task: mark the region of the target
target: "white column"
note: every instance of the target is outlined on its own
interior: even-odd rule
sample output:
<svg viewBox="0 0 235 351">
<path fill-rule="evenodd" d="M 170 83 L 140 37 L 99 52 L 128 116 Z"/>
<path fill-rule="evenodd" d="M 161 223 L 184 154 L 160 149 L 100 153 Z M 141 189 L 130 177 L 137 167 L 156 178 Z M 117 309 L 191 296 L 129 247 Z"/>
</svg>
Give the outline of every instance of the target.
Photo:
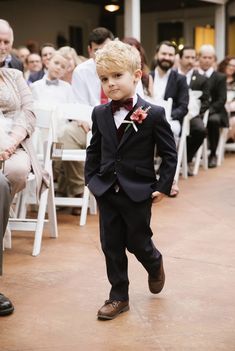
<svg viewBox="0 0 235 351">
<path fill-rule="evenodd" d="M 225 58 L 225 51 L 226 31 L 226 20 L 225 5 L 216 5 L 215 16 L 215 45 L 216 53 L 218 60 L 218 62 Z"/>
<path fill-rule="evenodd" d="M 133 37 L 140 41 L 140 13 L 141 12 L 140 7 L 140 0 L 125 0 L 124 9 L 124 36 L 127 37 Z"/>
</svg>

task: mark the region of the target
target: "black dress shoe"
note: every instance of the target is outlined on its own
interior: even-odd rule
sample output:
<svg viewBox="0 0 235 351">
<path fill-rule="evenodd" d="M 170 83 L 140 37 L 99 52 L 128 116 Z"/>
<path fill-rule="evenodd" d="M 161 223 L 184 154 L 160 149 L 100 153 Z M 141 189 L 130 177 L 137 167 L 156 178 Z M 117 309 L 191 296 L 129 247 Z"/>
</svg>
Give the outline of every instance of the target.
<svg viewBox="0 0 235 351">
<path fill-rule="evenodd" d="M 120 301 L 114 300 L 113 301 L 107 300 L 105 303 L 100 309 L 97 314 L 98 319 L 103 320 L 111 320 L 118 316 L 120 313 L 125 312 L 129 310 L 129 304 L 128 300 L 124 301 Z"/>
<path fill-rule="evenodd" d="M 151 293 L 156 294 L 160 293 L 164 286 L 165 282 L 165 275 L 163 265 L 163 261 L 161 261 L 161 264 L 156 276 L 154 277 L 153 277 L 149 275 L 148 279 L 149 289 Z"/>
<path fill-rule="evenodd" d="M 209 168 L 213 168 L 217 167 L 217 159 L 216 155 L 212 155 L 212 157 L 210 154 L 208 161 L 208 166 Z"/>
<path fill-rule="evenodd" d="M 0 316 L 4 316 L 12 314 L 14 310 L 14 307 L 12 303 L 7 297 L 0 293 Z"/>
</svg>

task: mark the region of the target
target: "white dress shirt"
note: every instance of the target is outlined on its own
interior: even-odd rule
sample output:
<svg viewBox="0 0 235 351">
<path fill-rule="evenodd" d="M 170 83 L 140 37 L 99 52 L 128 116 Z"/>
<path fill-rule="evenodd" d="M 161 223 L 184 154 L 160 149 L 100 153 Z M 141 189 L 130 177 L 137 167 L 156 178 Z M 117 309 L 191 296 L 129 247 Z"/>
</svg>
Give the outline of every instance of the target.
<svg viewBox="0 0 235 351">
<path fill-rule="evenodd" d="M 123 107 L 122 106 L 119 110 L 114 113 L 114 118 L 115 124 L 117 128 L 118 129 L 123 122 L 125 118 L 129 112 L 128 110 Z M 137 102 L 137 96 L 136 93 L 133 97 L 133 107 Z"/>
<path fill-rule="evenodd" d="M 166 88 L 170 73 L 171 73 L 171 69 L 170 69 L 162 76 L 159 75 L 157 67 L 155 70 L 155 74 L 153 86 L 153 91 L 154 99 L 155 101 L 164 99 L 165 93 Z"/>
<path fill-rule="evenodd" d="M 214 68 L 212 67 L 211 67 L 206 71 L 205 71 L 200 68 L 199 67 L 198 72 L 202 75 L 208 77 L 206 78 L 210 78 L 210 77 L 213 73 L 214 72 Z"/>
<path fill-rule="evenodd" d="M 33 99 L 36 101 L 40 101 L 40 102 L 52 105 L 56 105 L 66 103 L 74 103 L 75 99 L 71 85 L 67 82 L 60 80 L 58 80 L 58 85 L 47 85 L 46 81 L 47 79 L 47 75 L 45 75 L 42 79 L 35 82 L 30 85 L 31 91 L 32 89 Z"/>
</svg>

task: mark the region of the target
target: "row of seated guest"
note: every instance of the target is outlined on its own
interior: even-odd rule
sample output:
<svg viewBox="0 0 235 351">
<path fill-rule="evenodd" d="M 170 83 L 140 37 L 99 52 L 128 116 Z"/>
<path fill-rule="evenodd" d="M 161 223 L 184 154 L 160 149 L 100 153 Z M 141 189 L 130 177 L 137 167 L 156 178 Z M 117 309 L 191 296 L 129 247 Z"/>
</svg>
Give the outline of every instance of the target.
<svg viewBox="0 0 235 351">
<path fill-rule="evenodd" d="M 209 157 L 209 167 L 216 167 L 216 150 L 218 142 L 219 128 L 226 125 L 226 113 L 225 109 L 222 111 L 224 103 L 224 96 L 219 91 L 223 90 L 223 80 L 213 69 L 215 61 L 214 58 L 214 49 L 204 45 L 199 54 L 199 69 L 200 73 L 211 75 L 207 85 L 206 79 L 193 68 L 196 63 L 196 53 L 193 47 L 184 48 L 179 55 L 178 67 L 175 68 L 176 64 L 175 62 L 176 50 L 173 44 L 169 42 L 164 42 L 157 46 L 155 57 L 156 66 L 149 76 L 145 53 L 141 44 L 135 38 L 124 38 L 123 41 L 135 46 L 139 50 L 141 58 L 143 74 L 142 81 L 142 87 L 144 91 L 139 94 L 149 97 L 152 102 L 159 103 L 159 99 L 166 99 L 171 96 L 173 100 L 172 114 L 169 121 L 176 139 L 180 135 L 183 119 L 189 109 L 191 117 L 190 124 L 190 134 L 187 140 L 188 154 L 189 174 L 192 175 L 191 162 L 197 150 L 200 146 L 204 138 L 207 131 L 203 124 L 202 120 L 203 114 L 208 107 L 209 102 L 208 100 L 210 92 L 210 115 L 208 125 L 208 134 L 211 153 Z M 94 91 L 100 91 L 100 84 L 95 71 L 94 62 L 92 58 L 92 49 L 89 53 L 91 40 L 89 39 L 88 51 L 91 59 L 72 74 L 73 67 L 64 79 L 72 83 L 73 90 L 77 101 L 94 106 L 100 103 L 100 100 L 95 97 Z M 191 91 L 200 90 L 203 92 L 200 98 L 201 104 L 200 112 L 190 111 L 192 98 L 193 97 Z M 75 141 L 74 135 L 70 135 L 68 140 L 73 141 L 74 147 L 79 147 L 79 139 Z M 68 50 L 64 49 L 64 55 L 70 55 L 71 66 L 75 66 L 72 62 L 71 54 Z M 92 79 L 95 77 L 94 83 L 87 85 L 90 72 Z M 178 189 L 176 185 L 171 195 L 177 195 Z M 68 167 L 76 168 L 74 163 L 67 163 Z M 93 70 L 86 70 L 86 66 L 92 66 L 93 63 Z M 96 39 L 94 36 L 93 44 L 100 46 L 95 43 Z M 78 134 L 75 127 L 73 130 L 76 135 Z M 221 113 L 217 113 L 221 108 Z M 181 76 L 185 75 L 186 79 Z M 218 88 L 220 84 L 221 89 Z"/>
</svg>

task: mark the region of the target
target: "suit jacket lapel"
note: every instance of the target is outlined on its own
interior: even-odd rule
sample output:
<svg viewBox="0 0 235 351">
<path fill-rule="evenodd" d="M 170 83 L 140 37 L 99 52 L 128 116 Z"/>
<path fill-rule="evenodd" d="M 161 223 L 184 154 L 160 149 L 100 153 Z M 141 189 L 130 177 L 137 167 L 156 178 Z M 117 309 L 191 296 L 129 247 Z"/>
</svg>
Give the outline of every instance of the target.
<svg viewBox="0 0 235 351">
<path fill-rule="evenodd" d="M 164 98 L 166 101 L 170 96 L 171 98 L 171 88 L 173 83 L 174 85 L 174 76 L 175 74 L 173 70 L 171 70 L 170 75 L 169 75 L 165 91 Z"/>
<path fill-rule="evenodd" d="M 111 104 L 109 103 L 106 107 L 107 111 L 105 115 L 105 117 L 104 124 L 105 122 L 104 128 L 107 129 L 108 129 L 108 133 L 107 133 L 110 137 L 116 148 L 118 144 L 117 131 L 113 115 L 111 108 Z"/>
</svg>

